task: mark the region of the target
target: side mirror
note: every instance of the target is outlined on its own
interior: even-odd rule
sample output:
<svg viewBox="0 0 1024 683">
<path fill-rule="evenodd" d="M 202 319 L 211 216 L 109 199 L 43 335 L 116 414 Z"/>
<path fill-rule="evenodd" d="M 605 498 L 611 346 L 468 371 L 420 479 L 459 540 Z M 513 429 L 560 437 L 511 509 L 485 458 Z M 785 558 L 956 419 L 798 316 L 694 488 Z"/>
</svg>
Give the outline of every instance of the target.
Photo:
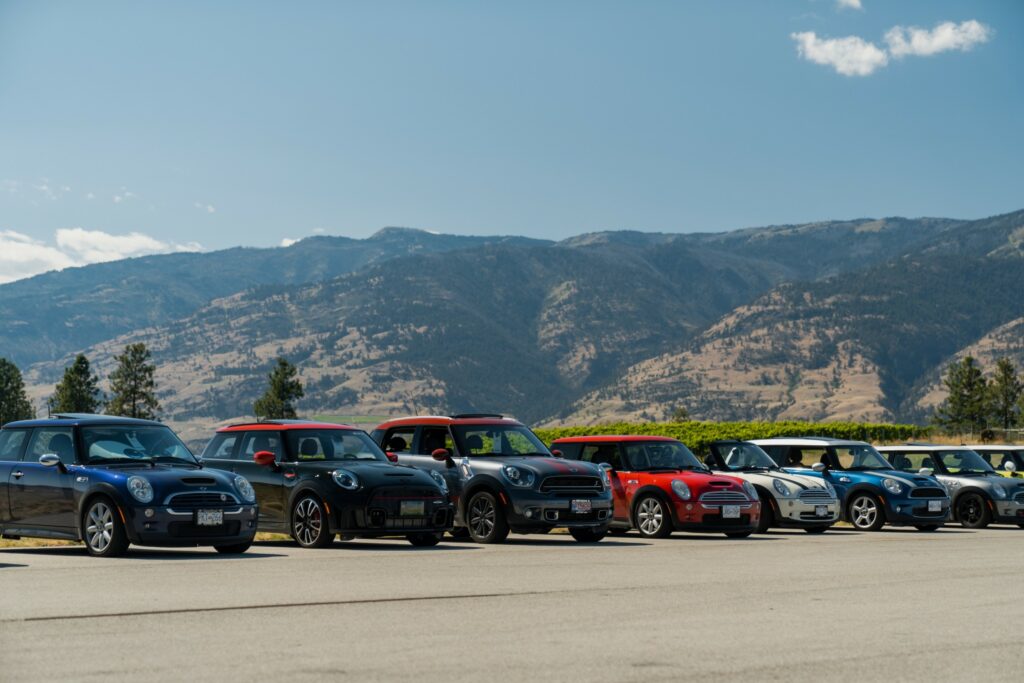
<svg viewBox="0 0 1024 683">
<path fill-rule="evenodd" d="M 557 449 L 553 449 L 552 451 L 551 449 L 551 454 L 556 458 L 562 458 L 564 457 L 563 452 Z"/>
<path fill-rule="evenodd" d="M 826 464 L 819 462 L 813 464 L 811 469 L 816 472 L 820 473 L 825 471 L 827 468 Z"/>
<path fill-rule="evenodd" d="M 918 474 L 922 476 L 932 476 L 933 472 L 933 469 L 925 467 L 923 467 L 918 470 Z"/>
<path fill-rule="evenodd" d="M 49 467 L 56 466 L 62 473 L 67 471 L 67 467 L 63 464 L 58 455 L 52 453 L 48 453 L 40 456 L 38 461 L 41 465 Z"/>
<path fill-rule="evenodd" d="M 388 451 L 385 454 L 388 460 L 393 463 L 399 463 L 398 456 L 394 452 Z"/>
<path fill-rule="evenodd" d="M 1014 461 L 1007 461 L 1005 464 L 1004 469 L 1012 474 L 1017 471 L 1017 467 Z"/>
<path fill-rule="evenodd" d="M 433 450 L 431 455 L 434 460 L 441 462 L 449 462 L 451 458 L 449 451 L 445 448 L 440 448 Z"/>
<path fill-rule="evenodd" d="M 274 453 L 267 451 L 259 451 L 254 454 L 253 459 L 256 465 L 268 467 L 274 467 L 276 463 L 276 459 Z"/>
</svg>

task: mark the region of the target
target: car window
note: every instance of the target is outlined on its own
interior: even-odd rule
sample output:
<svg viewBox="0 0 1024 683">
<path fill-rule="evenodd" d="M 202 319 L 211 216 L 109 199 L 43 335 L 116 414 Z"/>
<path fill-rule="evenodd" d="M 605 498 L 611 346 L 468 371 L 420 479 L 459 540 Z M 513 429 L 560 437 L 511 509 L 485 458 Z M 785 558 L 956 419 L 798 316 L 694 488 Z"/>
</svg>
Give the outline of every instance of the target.
<svg viewBox="0 0 1024 683">
<path fill-rule="evenodd" d="M 20 460 L 21 452 L 27 436 L 27 430 L 0 430 L 0 461 L 13 461 Z"/>
<path fill-rule="evenodd" d="M 413 445 L 414 427 L 402 427 L 389 430 L 385 439 L 383 447 L 387 451 L 397 453 L 410 453 Z"/>
<path fill-rule="evenodd" d="M 789 450 L 787 462 L 783 464 L 784 467 L 805 468 L 812 468 L 814 464 L 821 462 L 826 452 L 825 448 L 800 448 L 794 447 Z"/>
<path fill-rule="evenodd" d="M 922 468 L 935 469 L 935 464 L 931 455 L 926 452 L 890 452 L 885 454 L 895 469 L 910 473 L 916 473 Z"/>
<path fill-rule="evenodd" d="M 553 443 L 551 446 L 551 450 L 557 450 L 561 452 L 566 459 L 579 459 L 580 455 L 580 444 L 576 443 Z"/>
<path fill-rule="evenodd" d="M 611 465 L 613 469 L 621 469 L 621 459 L 618 446 L 615 444 L 588 444 L 583 447 L 580 460 L 597 464 L 607 464 Z"/>
<path fill-rule="evenodd" d="M 420 435 L 420 440 L 418 446 L 418 453 L 430 455 L 436 450 L 440 448 L 447 449 L 451 455 L 454 451 L 454 442 L 447 428 L 445 427 L 422 427 Z"/>
<path fill-rule="evenodd" d="M 32 462 L 38 461 L 39 457 L 45 454 L 56 454 L 65 465 L 75 464 L 76 460 L 72 428 L 41 428 L 34 431 L 25 460 Z"/>
<path fill-rule="evenodd" d="M 982 459 L 994 468 L 1000 470 L 1005 470 L 1006 463 L 1013 461 L 1012 452 L 1008 451 L 978 451 L 982 458 Z"/>
<path fill-rule="evenodd" d="M 366 432 L 358 430 L 330 429 L 321 429 L 317 430 L 291 430 L 287 432 L 288 445 L 291 456 L 300 462 L 335 461 L 357 460 L 364 461 L 387 461 L 385 454 Z"/>
<path fill-rule="evenodd" d="M 276 461 L 282 460 L 282 446 L 280 433 L 275 431 L 254 431 L 246 433 L 242 446 L 238 451 L 236 459 L 244 461 L 252 461 L 256 452 L 267 451 L 274 453 Z"/>
<path fill-rule="evenodd" d="M 236 445 L 241 434 L 235 433 L 216 435 L 207 446 L 203 454 L 204 459 L 228 459 L 232 457 Z"/>
</svg>

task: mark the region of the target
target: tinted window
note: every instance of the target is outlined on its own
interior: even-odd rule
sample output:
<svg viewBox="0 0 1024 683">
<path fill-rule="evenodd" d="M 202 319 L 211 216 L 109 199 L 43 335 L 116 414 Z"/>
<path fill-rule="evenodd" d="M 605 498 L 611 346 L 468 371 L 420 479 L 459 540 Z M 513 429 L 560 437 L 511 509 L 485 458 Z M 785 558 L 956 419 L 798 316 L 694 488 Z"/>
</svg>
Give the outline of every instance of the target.
<svg viewBox="0 0 1024 683">
<path fill-rule="evenodd" d="M 227 459 L 231 458 L 236 444 L 239 438 L 239 434 L 235 433 L 229 434 L 220 434 L 215 436 L 207 446 L 203 453 L 204 459 Z"/>
<path fill-rule="evenodd" d="M 553 443 L 550 449 L 561 451 L 564 457 L 568 459 L 579 459 L 580 444 L 576 443 Z"/>
<path fill-rule="evenodd" d="M 421 454 L 431 454 L 438 449 L 447 449 L 450 453 L 454 453 L 454 443 L 447 428 L 443 427 L 424 427 L 421 429 L 420 440 L 417 451 Z"/>
<path fill-rule="evenodd" d="M 821 462 L 826 452 L 824 448 L 798 448 L 794 447 L 789 450 L 787 462 L 783 466 L 787 467 L 802 468 L 811 468 L 815 464 Z"/>
<path fill-rule="evenodd" d="M 196 464 L 194 456 L 172 430 L 164 426 L 106 425 L 81 427 L 82 438 L 86 449 L 87 463 L 116 462 L 131 460 Z"/>
<path fill-rule="evenodd" d="M 396 453 L 410 453 L 412 449 L 414 434 L 414 427 L 390 429 L 387 435 L 384 445 L 385 450 Z"/>
<path fill-rule="evenodd" d="M 256 452 L 267 451 L 274 453 L 276 460 L 281 461 L 283 452 L 281 436 L 279 432 L 273 431 L 256 431 L 246 433 L 241 449 L 239 449 L 236 455 L 236 459 L 247 461 L 252 461 Z"/>
<path fill-rule="evenodd" d="M 39 457 L 45 454 L 56 454 L 65 465 L 75 464 L 75 453 L 72 428 L 42 428 L 35 430 L 25 460 L 33 462 L 38 461 Z"/>
<path fill-rule="evenodd" d="M 630 468 L 635 470 L 680 469 L 705 470 L 706 468 L 686 446 L 680 442 L 664 441 L 656 442 L 632 443 L 625 445 L 626 460 Z"/>
<path fill-rule="evenodd" d="M 20 460 L 21 451 L 27 436 L 27 430 L 2 430 L 0 433 L 0 461 L 11 461 Z"/>
<path fill-rule="evenodd" d="M 916 473 L 922 468 L 935 469 L 935 464 L 930 454 L 926 452 L 888 452 L 886 455 L 895 469 L 910 473 Z"/>
<path fill-rule="evenodd" d="M 597 464 L 605 463 L 611 465 L 613 469 L 621 469 L 621 460 L 618 446 L 615 444 L 590 444 L 583 447 L 580 460 Z"/>
<path fill-rule="evenodd" d="M 457 425 L 452 428 L 459 447 L 459 454 L 469 456 L 508 455 L 521 455 L 550 456 L 549 452 L 540 440 L 527 427 L 520 425 Z"/>
<path fill-rule="evenodd" d="M 369 435 L 362 431 L 338 429 L 322 430 L 291 430 L 287 432 L 288 449 L 292 457 L 300 462 L 362 460 L 387 461 L 385 454 L 373 441 Z"/>
</svg>

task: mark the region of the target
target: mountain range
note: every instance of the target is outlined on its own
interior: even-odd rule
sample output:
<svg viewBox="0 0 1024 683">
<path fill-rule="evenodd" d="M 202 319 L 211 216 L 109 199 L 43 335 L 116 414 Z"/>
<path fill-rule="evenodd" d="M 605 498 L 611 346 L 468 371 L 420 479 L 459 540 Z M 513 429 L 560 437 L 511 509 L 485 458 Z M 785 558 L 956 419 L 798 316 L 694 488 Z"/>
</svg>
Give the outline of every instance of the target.
<svg viewBox="0 0 1024 683">
<path fill-rule="evenodd" d="M 84 351 L 104 377 L 127 342 L 143 341 L 153 350 L 164 416 L 176 423 L 207 423 L 249 414 L 274 359 L 282 354 L 298 366 L 308 393 L 300 407 L 304 413 L 397 415 L 411 412 L 500 411 L 534 423 L 590 423 L 621 419 L 665 419 L 681 408 L 702 419 L 922 420 L 942 395 L 938 380 L 948 361 L 969 351 L 984 359 L 1004 354 L 1024 361 L 1024 210 L 980 220 L 883 218 L 820 222 L 713 233 L 656 234 L 627 231 L 591 233 L 556 242 L 513 237 L 462 237 L 389 227 L 365 240 L 320 236 L 287 247 L 154 256 L 60 271 L 0 286 L 0 353 L 23 366 L 33 399 L 41 403 L 75 353 Z"/>
</svg>

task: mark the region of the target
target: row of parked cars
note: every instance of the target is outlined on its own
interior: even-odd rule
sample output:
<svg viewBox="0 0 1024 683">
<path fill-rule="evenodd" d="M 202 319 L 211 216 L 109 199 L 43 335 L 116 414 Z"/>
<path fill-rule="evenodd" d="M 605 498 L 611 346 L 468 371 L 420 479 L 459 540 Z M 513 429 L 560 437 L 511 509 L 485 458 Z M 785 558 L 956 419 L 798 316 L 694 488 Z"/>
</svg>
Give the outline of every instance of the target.
<svg viewBox="0 0 1024 683">
<path fill-rule="evenodd" d="M 415 546 L 433 546 L 447 533 L 482 543 L 500 543 L 511 533 L 545 533 L 563 527 L 579 542 L 590 543 L 634 529 L 643 537 L 664 537 L 675 531 L 719 533 L 738 538 L 775 527 L 800 528 L 817 535 L 842 519 L 861 531 L 874 531 L 889 523 L 932 532 L 951 519 L 970 529 L 996 523 L 1024 525 L 1024 483 L 1016 471 L 1024 466 L 1024 446 L 954 446 L 919 444 L 875 448 L 866 443 L 814 437 L 715 441 L 701 460 L 678 440 L 654 436 L 583 436 L 558 439 L 548 447 L 524 424 L 498 415 L 417 416 L 385 422 L 369 433 L 349 426 L 292 419 L 236 424 L 218 430 L 197 459 L 170 428 L 157 422 L 99 415 L 70 414 L 6 424 L 0 431 L 0 535 L 11 539 L 26 536 L 83 541 L 93 556 L 122 555 L 131 543 L 155 546 L 212 546 L 221 553 L 244 553 L 258 531 L 288 534 L 303 547 L 318 548 L 356 537 L 404 537 Z"/>
</svg>

